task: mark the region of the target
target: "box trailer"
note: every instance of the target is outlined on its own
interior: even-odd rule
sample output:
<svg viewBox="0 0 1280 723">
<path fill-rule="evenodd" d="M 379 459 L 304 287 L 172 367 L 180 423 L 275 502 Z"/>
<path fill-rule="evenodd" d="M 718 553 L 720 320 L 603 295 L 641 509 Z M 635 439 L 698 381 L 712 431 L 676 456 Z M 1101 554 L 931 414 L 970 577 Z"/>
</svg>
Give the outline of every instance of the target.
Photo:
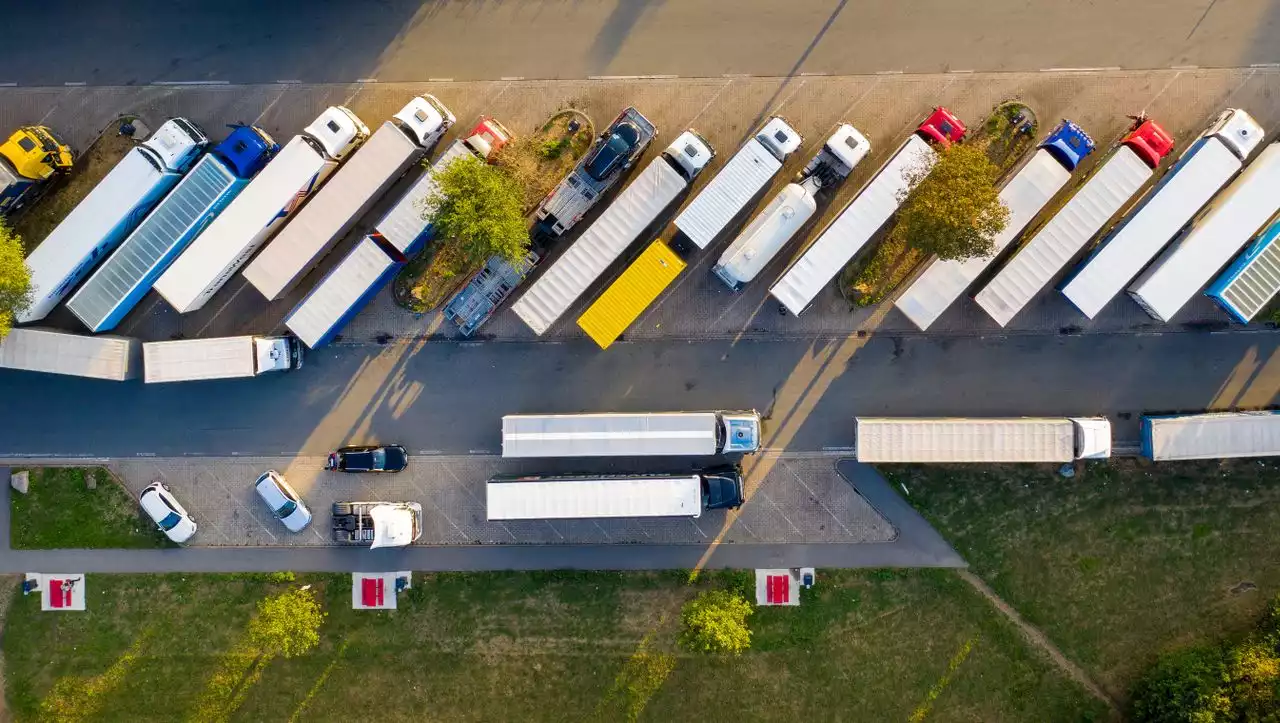
<svg viewBox="0 0 1280 723">
<path fill-rule="evenodd" d="M 200 309 L 280 227 L 311 193 L 320 187 L 342 160 L 368 137 L 368 129 L 352 112 L 340 105 L 327 109 L 300 134 L 291 139 L 277 155 L 189 246 L 159 279 L 153 287 L 178 313 L 188 313 Z"/>
<path fill-rule="evenodd" d="M 1065 463 L 1080 459 L 1100 459 L 1109 457 L 1111 450 L 1110 422 L 1104 418 L 891 418 L 859 417 L 855 420 L 855 456 L 860 461 L 870 463 L 961 463 L 1022 462 Z"/>
<path fill-rule="evenodd" d="M 503 458 L 629 456 L 703 456 L 753 453 L 759 449 L 761 442 L 761 424 L 758 412 L 696 412 L 539 415 L 508 415 L 503 417 L 502 436 Z"/>
<path fill-rule="evenodd" d="M 840 184 L 870 152 L 870 144 L 864 136 L 848 123 L 840 125 L 792 183 L 786 185 L 734 240 L 710 270 L 732 290 L 738 291 L 757 276 L 798 231 L 810 220 L 817 210 L 817 194 L 824 190 L 830 191 Z"/>
<path fill-rule="evenodd" d="M 1263 139 L 1263 130 L 1249 114 L 1240 109 L 1227 109 L 1182 153 L 1177 162 L 1075 270 L 1062 287 L 1062 292 L 1073 305 L 1091 320 L 1144 268 L 1185 225 L 1240 169 L 1244 161 Z"/>
<path fill-rule="evenodd" d="M 1141 455 L 1156 461 L 1261 457 L 1280 456 L 1280 411 L 1267 411 L 1193 414 L 1185 415 L 1143 415 L 1141 426 Z"/>
<path fill-rule="evenodd" d="M 107 331 L 115 327 L 151 289 L 155 282 L 186 247 L 242 190 L 280 148 L 264 130 L 249 126 L 236 126 L 229 137 L 200 159 L 174 188 L 67 302 L 67 308 L 93 332 Z"/>
<path fill-rule="evenodd" d="M 687 130 L 645 168 L 583 233 L 533 284 L 512 306 L 513 312 L 538 335 L 544 334 L 599 277 L 658 217 L 692 182 L 714 156 L 714 150 L 694 130 Z"/>
<path fill-rule="evenodd" d="M 286 336 L 265 337 L 261 336 L 229 337 L 143 343 L 144 379 L 145 383 L 156 383 L 252 377 L 267 373 L 301 368 L 303 360 L 303 349 L 297 339 Z"/>
<path fill-rule="evenodd" d="M 1000 202 L 1010 212 L 1005 228 L 992 239 L 992 254 L 960 260 L 931 260 L 893 304 L 921 330 L 927 330 L 946 310 L 1021 233 L 1068 182 L 1076 167 L 1094 148 L 1094 141 L 1075 123 L 1064 120 L 1017 171 L 1005 182 L 999 193 Z"/>
<path fill-rule="evenodd" d="M 1210 201 L 1202 213 L 1128 289 L 1128 293 L 1149 315 L 1160 321 L 1169 322 L 1185 303 L 1201 290 L 1280 209 L 1280 143 L 1273 143 L 1261 152 L 1229 186 Z"/>
<path fill-rule="evenodd" d="M 141 365 L 141 346 L 137 339 L 111 335 L 93 336 L 80 335 L 47 329 L 31 328 L 12 329 L 0 343 L 0 368 L 76 376 L 114 381 L 124 381 L 139 376 Z"/>
<path fill-rule="evenodd" d="M 394 258 L 372 238 L 364 237 L 285 318 L 285 326 L 305 345 L 314 350 L 330 342 L 337 334 L 404 265 L 403 258 Z"/>
<path fill-rule="evenodd" d="M 933 144 L 945 146 L 962 139 L 966 131 L 964 124 L 946 108 L 939 107 L 906 139 L 851 201 L 791 263 L 770 289 L 770 294 L 790 313 L 798 315 L 811 304 L 818 294 L 871 239 L 896 211 L 918 172 L 930 168 L 938 159 Z"/>
<path fill-rule="evenodd" d="M 547 476 L 493 477 L 486 484 L 487 519 L 491 521 L 547 519 L 687 517 L 699 518 L 704 510 L 738 508 L 745 501 L 740 471 L 734 468 L 718 468 L 688 475 L 625 475 L 594 477 L 570 475 Z"/>
<path fill-rule="evenodd" d="M 607 349 L 684 270 L 686 263 L 661 239 L 654 241 L 601 295 L 577 320 L 578 326 L 602 349 Z"/>
<path fill-rule="evenodd" d="M 150 138 L 132 149 L 54 229 L 25 260 L 31 275 L 31 305 L 16 316 L 16 322 L 27 323 L 42 319 L 112 250 L 134 229 L 192 165 L 209 140 L 195 124 L 181 118 L 175 118 L 163 124 Z"/>
<path fill-rule="evenodd" d="M 1141 119 L 1139 123 L 1082 184 L 1059 211 L 1010 259 L 974 298 L 978 305 L 1002 327 L 1007 325 L 1104 227 L 1152 176 L 1162 160 L 1173 148 L 1174 139 L 1154 121 Z"/>
<path fill-rule="evenodd" d="M 675 220 L 675 227 L 699 248 L 706 248 L 766 185 L 781 168 L 787 157 L 801 146 L 804 138 L 782 118 L 776 116 L 769 119 L 761 129 L 739 149 L 727 163 L 680 213 Z"/>
<path fill-rule="evenodd" d="M 305 205 L 245 269 L 242 275 L 269 301 L 276 300 L 293 288 L 316 264 L 320 262 L 394 182 L 401 178 L 408 169 L 434 147 L 455 121 L 453 114 L 432 95 L 416 97 L 380 127 L 316 194 L 314 201 Z"/>
<path fill-rule="evenodd" d="M 1236 320 L 1246 324 L 1271 301 L 1280 290 L 1280 245 L 1275 244 L 1280 235 L 1280 218 L 1270 224 L 1249 246 L 1246 251 L 1204 292 Z"/>
</svg>

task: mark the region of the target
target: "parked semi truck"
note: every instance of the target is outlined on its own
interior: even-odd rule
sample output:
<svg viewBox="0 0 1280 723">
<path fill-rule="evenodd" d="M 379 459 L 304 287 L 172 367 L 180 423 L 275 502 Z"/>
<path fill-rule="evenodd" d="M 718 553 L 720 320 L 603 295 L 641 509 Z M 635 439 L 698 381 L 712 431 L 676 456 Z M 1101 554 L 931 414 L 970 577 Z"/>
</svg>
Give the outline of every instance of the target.
<svg viewBox="0 0 1280 723">
<path fill-rule="evenodd" d="M 768 184 L 781 168 L 787 157 L 800 148 L 803 142 L 802 136 L 781 117 L 776 116 L 769 119 L 759 131 L 742 146 L 726 164 L 680 213 L 673 222 L 682 235 L 701 249 L 708 247 L 753 198 Z"/>
<path fill-rule="evenodd" d="M 911 463 L 1070 462 L 1080 459 L 1100 459 L 1109 457 L 1111 452 L 1110 422 L 1104 418 L 892 418 L 858 417 L 855 421 L 855 457 L 863 463 Z"/>
<path fill-rule="evenodd" d="M 1007 179 L 999 193 L 1000 202 L 1009 212 L 1005 228 L 993 238 L 991 255 L 958 260 L 931 260 L 894 302 L 895 306 L 921 330 L 927 330 L 1047 205 L 1068 182 L 1077 166 L 1094 149 L 1094 142 L 1079 126 L 1068 120 L 1063 120 L 1031 156 Z"/>
<path fill-rule="evenodd" d="M 1240 257 L 1204 292 L 1240 323 L 1249 323 L 1258 312 L 1265 308 L 1280 290 L 1280 246 L 1275 243 L 1280 236 L 1280 218 L 1273 222 L 1254 240 Z"/>
<path fill-rule="evenodd" d="M 67 308 L 94 333 L 113 329 L 151 289 L 155 282 L 192 241 L 248 184 L 280 148 L 264 130 L 250 126 L 235 126 L 229 137 L 200 159 L 172 190 L 67 302 Z"/>
<path fill-rule="evenodd" d="M 1113 229 L 1066 281 L 1061 291 L 1085 316 L 1092 319 L 1160 252 L 1169 241 L 1240 169 L 1244 161 L 1263 140 L 1263 130 L 1249 114 L 1240 109 L 1227 109 L 1182 154 L 1174 165 L 1146 195 L 1119 225 Z"/>
<path fill-rule="evenodd" d="M 74 157 L 71 147 L 58 138 L 48 127 L 37 125 L 18 127 L 0 147 L 0 216 L 9 216 L 29 205 L 47 190 L 54 180 L 67 174 L 72 168 Z"/>
<path fill-rule="evenodd" d="M 602 413 L 598 414 L 532 415 L 508 415 L 503 417 L 502 453 L 505 458 L 627 456 L 707 456 L 723 454 L 745 454 L 757 451 L 761 443 L 761 419 L 755 411 L 733 412 Z"/>
<path fill-rule="evenodd" d="M 910 181 L 918 170 L 930 168 L 937 160 L 934 144 L 945 147 L 962 139 L 966 131 L 965 125 L 946 108 L 938 106 L 896 150 L 852 200 L 791 263 L 770 289 L 770 294 L 790 313 L 798 315 L 811 304 L 818 294 L 869 241 L 897 210 L 910 187 Z"/>
<path fill-rule="evenodd" d="M 1268 411 L 1194 414 L 1184 415 L 1146 415 L 1141 420 L 1141 455 L 1156 461 L 1177 460 L 1264 457 L 1280 455 L 1280 411 Z"/>
<path fill-rule="evenodd" d="M 430 236 L 429 200 L 438 187 L 434 173 L 458 158 L 472 156 L 489 162 L 499 149 L 513 136 L 495 119 L 483 116 L 467 137 L 454 142 L 441 156 L 405 193 L 375 226 L 373 232 L 363 238 L 286 317 L 285 324 L 308 347 L 316 349 L 332 341 L 341 330 L 395 275 L 413 254 L 419 250 Z"/>
<path fill-rule="evenodd" d="M 238 336 L 228 337 L 143 343 L 144 368 L 144 382 L 155 383 L 255 377 L 267 373 L 301 368 L 303 361 L 303 347 L 295 338 L 287 336 Z"/>
<path fill-rule="evenodd" d="M 577 320 L 578 325 L 602 350 L 611 346 L 660 294 L 676 279 L 686 266 L 685 261 L 660 238 L 646 248 Z"/>
<path fill-rule="evenodd" d="M 1223 268 L 1241 249 L 1280 209 L 1280 143 L 1273 143 L 1261 152 L 1228 187 L 1212 199 L 1200 215 L 1128 289 L 1129 295 L 1153 318 L 1166 323 Z"/>
<path fill-rule="evenodd" d="M 732 290 L 738 291 L 755 278 L 817 211 L 817 193 L 837 187 L 870 152 L 870 142 L 850 124 L 841 124 L 793 181 L 782 189 L 770 202 L 743 230 L 725 251 L 711 270 Z"/>
<path fill-rule="evenodd" d="M 554 262 L 512 306 L 513 311 L 538 335 L 544 334 L 599 277 L 661 214 L 694 180 L 714 156 L 714 149 L 695 131 L 691 129 L 681 134 L 659 157 L 654 159 L 617 197 L 565 252 Z"/>
<path fill-rule="evenodd" d="M 698 519 L 704 510 L 737 509 L 745 501 L 740 470 L 733 467 L 721 467 L 685 475 L 627 475 L 605 476 L 565 475 L 539 475 L 491 478 L 486 485 L 486 510 L 489 521 L 552 519 L 686 517 Z"/>
<path fill-rule="evenodd" d="M 193 164 L 208 141 L 204 132 L 191 122 L 180 117 L 164 122 L 147 140 L 131 149 L 125 156 L 62 221 L 26 259 L 31 275 L 32 294 L 30 306 L 15 317 L 19 323 L 41 320 L 112 250 L 135 228 Z"/>
<path fill-rule="evenodd" d="M 333 541 L 338 543 L 367 545 L 371 548 L 406 546 L 420 538 L 422 529 L 422 506 L 415 502 L 337 502 L 333 504 L 331 535 Z"/>
<path fill-rule="evenodd" d="M 536 211 L 536 217 L 546 232 L 554 237 L 561 236 L 578 222 L 641 156 L 649 144 L 658 135 L 655 126 L 634 107 L 627 107 L 596 140 L 592 148 L 567 177 L 549 194 Z"/>
<path fill-rule="evenodd" d="M 1154 121 L 1139 117 L 1137 125 L 1083 183 L 1060 210 L 1010 259 L 974 298 L 978 305 L 1002 327 L 1007 325 L 1104 227 L 1152 176 L 1162 160 L 1173 148 L 1174 138 Z"/>
<path fill-rule="evenodd" d="M 344 236 L 376 200 L 416 162 L 434 147 L 456 120 L 452 113 L 432 95 L 416 97 L 380 127 L 317 193 L 315 199 L 300 210 L 245 269 L 243 275 L 268 301 L 277 299 L 295 286 Z"/>
<path fill-rule="evenodd" d="M 281 226 L 309 195 L 319 188 L 342 161 L 368 137 L 368 128 L 349 110 L 339 105 L 327 109 L 300 134 L 292 138 L 276 156 L 190 245 L 158 280 L 153 288 L 177 311 L 185 314 L 200 309 Z"/>
<path fill-rule="evenodd" d="M 137 339 L 110 335 L 87 336 L 40 328 L 14 328 L 0 343 L 0 368 L 76 376 L 114 381 L 124 381 L 138 377 L 141 369 L 141 346 Z"/>
</svg>

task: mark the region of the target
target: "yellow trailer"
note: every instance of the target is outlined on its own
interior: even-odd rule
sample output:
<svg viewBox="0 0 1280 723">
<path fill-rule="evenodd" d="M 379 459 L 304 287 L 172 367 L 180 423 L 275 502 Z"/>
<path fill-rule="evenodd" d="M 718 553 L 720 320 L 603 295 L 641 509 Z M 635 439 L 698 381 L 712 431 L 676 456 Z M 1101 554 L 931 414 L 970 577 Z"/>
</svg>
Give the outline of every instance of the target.
<svg viewBox="0 0 1280 723">
<path fill-rule="evenodd" d="M 655 240 L 577 320 L 578 325 L 603 349 L 607 349 L 672 282 L 685 269 L 686 263 L 661 240 Z"/>
</svg>

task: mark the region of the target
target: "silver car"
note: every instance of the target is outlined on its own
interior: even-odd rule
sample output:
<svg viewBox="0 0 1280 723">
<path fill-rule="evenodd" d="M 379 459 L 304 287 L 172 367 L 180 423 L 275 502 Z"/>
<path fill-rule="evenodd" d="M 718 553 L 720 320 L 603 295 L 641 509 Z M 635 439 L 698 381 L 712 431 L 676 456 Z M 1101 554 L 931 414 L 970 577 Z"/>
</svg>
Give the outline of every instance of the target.
<svg viewBox="0 0 1280 723">
<path fill-rule="evenodd" d="M 312 519 L 312 515 L 296 492 L 276 470 L 270 470 L 260 475 L 255 484 L 255 491 L 268 507 L 274 516 L 281 520 L 287 529 L 293 532 L 303 531 Z"/>
</svg>

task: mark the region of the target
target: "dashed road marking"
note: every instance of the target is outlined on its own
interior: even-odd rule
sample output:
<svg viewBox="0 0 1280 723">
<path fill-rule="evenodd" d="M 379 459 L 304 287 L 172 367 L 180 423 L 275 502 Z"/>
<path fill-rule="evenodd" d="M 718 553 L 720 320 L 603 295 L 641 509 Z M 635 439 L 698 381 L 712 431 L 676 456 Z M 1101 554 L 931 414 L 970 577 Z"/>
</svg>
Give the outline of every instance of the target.
<svg viewBox="0 0 1280 723">
<path fill-rule="evenodd" d="M 902 70 L 883 70 L 879 71 L 876 71 L 875 75 L 899 75 L 905 72 Z"/>
<path fill-rule="evenodd" d="M 428 82 L 452 82 L 455 80 L 452 78 L 428 78 Z"/>
<path fill-rule="evenodd" d="M 1122 69 L 1118 66 L 1102 66 L 1100 67 L 1060 67 L 1042 68 L 1039 72 L 1088 72 L 1111 71 L 1117 71 Z"/>
<path fill-rule="evenodd" d="M 524 76 L 502 76 L 499 80 L 506 81 L 521 81 L 525 79 Z"/>
<path fill-rule="evenodd" d="M 194 81 L 155 81 L 150 85 L 163 86 L 194 86 L 217 85 L 229 85 L 231 81 L 225 80 L 196 80 Z"/>
<path fill-rule="evenodd" d="M 302 82 L 301 80 L 293 79 L 279 79 L 274 82 L 280 84 L 301 84 Z"/>
<path fill-rule="evenodd" d="M 72 87 L 78 87 L 85 86 L 88 84 L 85 82 L 65 82 L 63 86 Z"/>
<path fill-rule="evenodd" d="M 359 78 L 355 80 L 358 83 L 376 83 L 378 82 L 376 78 Z"/>
<path fill-rule="evenodd" d="M 0 82 L 0 87 L 17 87 L 19 83 L 15 82 Z"/>
</svg>

